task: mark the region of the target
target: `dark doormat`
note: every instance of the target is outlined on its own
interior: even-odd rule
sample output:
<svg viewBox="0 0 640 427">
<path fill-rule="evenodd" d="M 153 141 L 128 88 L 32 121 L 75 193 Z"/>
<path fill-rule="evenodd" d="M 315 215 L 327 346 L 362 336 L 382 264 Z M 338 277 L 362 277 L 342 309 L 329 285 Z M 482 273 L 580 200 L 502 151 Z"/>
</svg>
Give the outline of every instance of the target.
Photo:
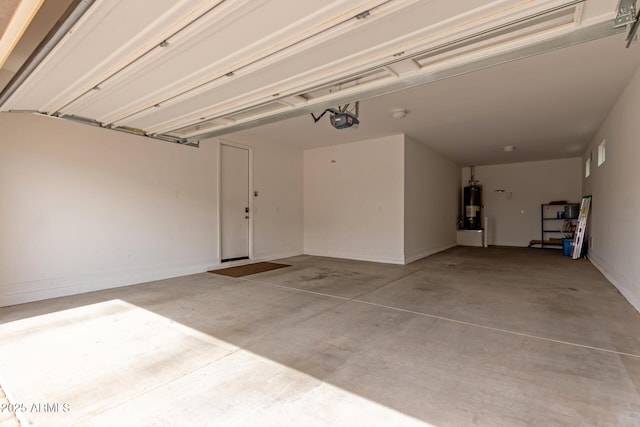
<svg viewBox="0 0 640 427">
<path fill-rule="evenodd" d="M 211 273 L 218 274 L 231 277 L 241 277 L 258 273 L 269 271 L 286 267 L 289 267 L 290 265 L 268 262 L 259 262 L 257 263 L 244 265 L 209 271 Z"/>
</svg>

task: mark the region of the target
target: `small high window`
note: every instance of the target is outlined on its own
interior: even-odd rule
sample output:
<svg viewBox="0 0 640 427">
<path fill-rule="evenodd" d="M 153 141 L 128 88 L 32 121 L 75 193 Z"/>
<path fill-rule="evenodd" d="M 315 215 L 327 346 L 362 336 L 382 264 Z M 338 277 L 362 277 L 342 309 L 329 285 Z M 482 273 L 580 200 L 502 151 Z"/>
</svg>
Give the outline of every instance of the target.
<svg viewBox="0 0 640 427">
<path fill-rule="evenodd" d="M 591 156 L 591 155 L 592 154 L 590 154 L 585 163 L 585 178 L 588 178 L 590 175 Z"/>
<path fill-rule="evenodd" d="M 598 149 L 598 166 L 600 166 L 605 162 L 606 148 L 606 140 L 604 140 L 599 144 Z"/>
</svg>

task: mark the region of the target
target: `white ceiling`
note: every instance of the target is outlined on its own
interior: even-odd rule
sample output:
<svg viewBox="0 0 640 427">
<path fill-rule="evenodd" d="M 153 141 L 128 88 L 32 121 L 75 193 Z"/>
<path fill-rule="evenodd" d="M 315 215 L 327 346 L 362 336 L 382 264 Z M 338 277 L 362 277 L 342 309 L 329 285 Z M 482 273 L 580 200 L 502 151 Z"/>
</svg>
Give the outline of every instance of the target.
<svg viewBox="0 0 640 427">
<path fill-rule="evenodd" d="M 478 165 L 508 163 L 581 156 L 640 62 L 640 47 L 637 42 L 629 49 L 625 48 L 625 35 L 621 34 L 508 63 L 362 101 L 360 107 L 360 125 L 357 129 L 335 130 L 326 117 L 315 125 L 311 116 L 306 115 L 222 136 L 221 138 L 239 142 L 264 141 L 283 143 L 294 147 L 309 148 L 404 133 L 462 165 Z M 407 116 L 398 120 L 391 117 L 391 111 L 399 108 L 408 110 Z M 504 145 L 515 145 L 517 150 L 509 153 L 503 151 Z"/>
<path fill-rule="evenodd" d="M 0 111 L 28 110 L 70 119 L 82 118 L 95 125 L 186 143 L 301 114 L 305 116 L 226 136 L 240 140 L 251 138 L 275 140 L 303 148 L 404 132 L 462 164 L 482 164 L 579 155 L 637 65 L 637 49 L 625 50 L 623 36 L 610 36 L 625 29 L 614 30 L 617 0 L 457 0 L 227 0 L 74 0 L 73 4 L 88 9 L 62 36 L 21 84 L 0 96 Z M 325 120 L 315 125 L 306 113 L 361 99 L 361 129 L 335 132 Z M 389 110 L 400 107 L 410 110 L 408 117 L 398 121 L 389 119 Z M 508 157 L 500 151 L 504 144 L 519 147 Z M 541 53 L 606 36 L 610 37 L 547 53 Z M 26 38 L 39 28 L 29 28 Z"/>
</svg>

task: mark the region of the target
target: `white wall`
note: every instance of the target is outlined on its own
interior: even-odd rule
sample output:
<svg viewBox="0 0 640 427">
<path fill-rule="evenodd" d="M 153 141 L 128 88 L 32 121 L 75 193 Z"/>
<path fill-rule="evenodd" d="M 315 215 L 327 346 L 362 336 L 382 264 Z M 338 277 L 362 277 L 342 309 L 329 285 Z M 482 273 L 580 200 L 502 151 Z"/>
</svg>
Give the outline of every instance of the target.
<svg viewBox="0 0 640 427">
<path fill-rule="evenodd" d="M 591 175 L 584 180 L 585 193 L 593 196 L 590 217 L 590 228 L 591 246 L 588 253 L 589 258 L 596 266 L 640 312 L 640 139 L 637 126 L 640 121 L 640 69 L 631 80 L 593 140 L 581 163 L 583 167 L 588 155 L 592 152 Z M 602 166 L 597 166 L 598 145 L 606 138 L 606 161 Z"/>
<path fill-rule="evenodd" d="M 258 197 L 253 197 L 254 245 L 254 251 L 253 256 L 255 260 L 265 260 L 303 254 L 303 215 L 302 150 L 297 150 L 283 146 L 271 144 L 264 144 L 258 141 L 249 144 L 253 147 L 254 164 L 253 185 L 254 190 L 258 192 Z"/>
<path fill-rule="evenodd" d="M 405 168 L 404 239 L 405 262 L 408 263 L 456 245 L 456 220 L 459 213 L 460 167 L 416 141 L 406 136 L 405 143 Z"/>
<path fill-rule="evenodd" d="M 404 135 L 394 136 L 313 149 L 304 151 L 304 250 L 306 254 L 395 263 L 404 263 L 403 221 L 404 175 Z"/>
<path fill-rule="evenodd" d="M 0 306 L 200 272 L 216 266 L 219 261 L 217 250 L 217 140 L 203 141 L 197 149 L 34 115 L 0 113 L 1 139 L 0 152 Z M 260 212 L 255 219 L 255 251 L 261 257 L 302 253 L 302 197 L 300 185 L 281 186 L 283 182 L 299 182 L 302 154 L 279 149 L 272 152 L 263 147 L 255 150 L 254 165 L 261 195 L 255 202 Z M 263 179 L 269 167 L 280 172 L 272 179 Z M 267 232 L 272 226 L 278 233 Z"/>
<path fill-rule="evenodd" d="M 515 246 L 528 246 L 530 240 L 540 239 L 540 205 L 554 200 L 566 200 L 570 202 L 579 202 L 582 196 L 581 167 L 582 160 L 578 158 L 564 159 L 475 167 L 475 176 L 483 187 L 482 199 L 484 205 L 483 216 L 489 217 L 489 235 L 488 243 L 492 245 Z M 468 185 L 469 175 L 469 168 L 465 166 L 462 170 L 462 187 Z M 505 190 L 505 193 L 496 193 L 495 190 Z M 511 200 L 507 197 L 511 193 Z"/>
</svg>

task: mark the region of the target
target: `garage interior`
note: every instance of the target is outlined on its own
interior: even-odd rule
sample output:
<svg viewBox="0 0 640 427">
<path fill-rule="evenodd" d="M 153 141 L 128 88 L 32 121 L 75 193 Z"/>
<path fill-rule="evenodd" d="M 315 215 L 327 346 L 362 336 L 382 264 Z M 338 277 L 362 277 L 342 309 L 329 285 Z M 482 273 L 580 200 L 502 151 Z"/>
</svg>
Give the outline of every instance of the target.
<svg viewBox="0 0 640 427">
<path fill-rule="evenodd" d="M 617 425 L 640 426 L 640 270 L 638 117 L 640 82 L 636 2 L 629 0 L 459 2 L 399 0 L 342 1 L 84 0 L 9 0 L 0 5 L 0 404 L 0 425 L 283 425 Z M 583 258 L 564 257 L 563 247 L 527 247 L 551 228 L 568 221 L 551 202 L 579 203 L 585 195 L 592 196 Z M 465 219 L 463 188 L 475 179 L 482 187 L 481 228 L 488 247 L 461 246 L 458 227 Z M 221 276 L 221 268 L 276 261 L 286 267 L 239 277 Z M 360 122 L 342 130 L 339 118 Z"/>
</svg>

